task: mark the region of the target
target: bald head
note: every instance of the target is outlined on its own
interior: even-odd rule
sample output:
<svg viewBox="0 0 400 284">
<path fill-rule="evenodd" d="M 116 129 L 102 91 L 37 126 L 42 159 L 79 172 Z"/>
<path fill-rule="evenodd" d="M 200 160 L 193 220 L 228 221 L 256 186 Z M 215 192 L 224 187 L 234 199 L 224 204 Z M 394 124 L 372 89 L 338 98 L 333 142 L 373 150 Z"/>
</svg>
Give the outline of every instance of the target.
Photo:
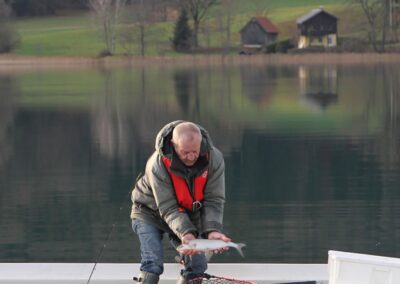
<svg viewBox="0 0 400 284">
<path fill-rule="evenodd" d="M 172 143 L 177 154 L 179 158 L 184 164 L 188 166 L 192 166 L 197 160 L 199 156 L 200 152 L 200 147 L 202 138 L 200 129 L 197 125 L 191 122 L 182 122 L 175 127 L 172 134 Z"/>
<path fill-rule="evenodd" d="M 182 122 L 175 127 L 173 131 L 172 140 L 174 143 L 178 143 L 178 141 L 182 140 L 191 141 L 196 139 L 200 139 L 201 141 L 201 133 L 199 127 L 195 124 L 191 122 Z"/>
</svg>

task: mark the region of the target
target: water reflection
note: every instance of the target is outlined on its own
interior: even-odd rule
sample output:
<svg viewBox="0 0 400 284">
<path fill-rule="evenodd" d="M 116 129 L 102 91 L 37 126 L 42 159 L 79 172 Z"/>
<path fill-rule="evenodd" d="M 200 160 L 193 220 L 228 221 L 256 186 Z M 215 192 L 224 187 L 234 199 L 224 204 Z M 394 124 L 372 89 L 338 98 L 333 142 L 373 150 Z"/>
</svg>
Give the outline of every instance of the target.
<svg viewBox="0 0 400 284">
<path fill-rule="evenodd" d="M 333 65 L 329 66 L 300 66 L 299 69 L 300 99 L 304 105 L 308 106 L 311 111 L 324 111 L 329 105 L 337 103 L 338 99 L 337 88 L 338 88 L 337 73 L 338 66 Z"/>
<path fill-rule="evenodd" d="M 9 159 L 12 152 L 12 147 L 13 147 L 11 139 L 12 136 L 11 133 L 13 131 L 14 109 L 14 100 L 17 95 L 17 88 L 15 80 L 12 76 L 2 75 L 0 77 L 0 85 L 2 89 L 0 93 L 0 102 L 1 100 L 0 109 L 0 169 L 4 166 Z"/>
<path fill-rule="evenodd" d="M 127 157 L 129 148 L 127 142 L 129 140 L 130 130 L 129 120 L 127 121 L 126 116 L 122 114 L 120 103 L 118 102 L 120 93 L 113 91 L 118 90 L 115 73 L 110 70 L 102 70 L 100 74 L 102 79 L 103 85 L 96 100 L 91 113 L 91 122 L 93 134 L 92 137 L 97 143 L 100 153 L 109 158 L 118 158 L 123 161 Z"/>
<path fill-rule="evenodd" d="M 240 70 L 241 72 L 241 81 L 243 93 L 245 94 L 252 103 L 262 108 L 266 108 L 270 102 L 271 98 L 275 93 L 275 89 L 277 81 L 278 74 L 278 69 L 268 66 L 260 68 L 260 67 L 249 66 L 241 66 Z"/>
<path fill-rule="evenodd" d="M 382 112 L 383 116 L 383 134 L 380 138 L 378 151 L 380 152 L 383 159 L 384 164 L 395 165 L 400 161 L 399 150 L 400 124 L 400 72 L 398 68 L 394 68 L 394 66 L 389 65 L 382 68 L 384 70 L 376 70 L 377 84 L 382 84 L 383 96 L 383 107 Z"/>
<path fill-rule="evenodd" d="M 179 69 L 174 72 L 173 77 L 175 85 L 175 89 L 176 99 L 178 105 L 184 116 L 191 114 L 195 116 L 195 117 L 199 117 L 200 110 L 199 89 L 199 77 L 198 70 L 195 69 L 191 70 L 183 70 Z M 191 100 L 193 102 L 191 105 Z"/>
<path fill-rule="evenodd" d="M 336 249 L 399 256 L 397 219 L 400 214 L 397 204 L 400 198 L 399 91 L 400 67 L 393 65 L 346 66 L 234 66 L 192 68 L 152 67 L 33 73 L 3 75 L 0 79 L 0 231 L 0 261 L 58 261 L 85 262 L 94 260 L 113 224 L 116 228 L 100 261 L 119 262 L 138 261 L 138 243 L 131 231 L 129 221 L 129 191 L 148 156 L 153 151 L 155 134 L 166 122 L 177 119 L 195 120 L 208 129 L 216 145 L 223 151 L 226 158 L 227 202 L 226 206 L 225 229 L 233 238 L 248 243 L 245 262 L 326 262 L 327 249 Z M 213 260 L 242 262 L 235 252 L 229 252 Z M 168 248 L 165 259 L 170 262 L 175 253 Z"/>
</svg>

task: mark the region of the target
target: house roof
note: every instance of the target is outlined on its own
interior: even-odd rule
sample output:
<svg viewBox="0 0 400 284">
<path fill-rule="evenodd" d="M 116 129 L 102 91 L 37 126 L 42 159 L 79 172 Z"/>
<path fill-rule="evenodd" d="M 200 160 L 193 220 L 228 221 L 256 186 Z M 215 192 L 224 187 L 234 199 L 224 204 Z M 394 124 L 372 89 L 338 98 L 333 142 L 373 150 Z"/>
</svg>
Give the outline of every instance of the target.
<svg viewBox="0 0 400 284">
<path fill-rule="evenodd" d="M 296 22 L 298 23 L 296 24 L 301 24 L 312 18 L 322 12 L 336 19 L 338 19 L 335 16 L 327 12 L 322 8 L 317 8 L 319 9 L 314 9 L 308 13 L 298 18 Z"/>
<path fill-rule="evenodd" d="M 278 34 L 279 32 L 279 30 L 277 28 L 268 18 L 260 16 L 256 16 L 258 17 L 254 17 L 240 30 L 242 31 L 247 25 L 253 21 L 255 21 L 263 28 L 265 32 L 269 33 Z"/>
<path fill-rule="evenodd" d="M 255 18 L 259 24 L 263 27 L 266 32 L 273 33 L 279 33 L 279 30 L 277 28 L 268 18 L 259 16 L 257 17 L 255 17 Z"/>
</svg>

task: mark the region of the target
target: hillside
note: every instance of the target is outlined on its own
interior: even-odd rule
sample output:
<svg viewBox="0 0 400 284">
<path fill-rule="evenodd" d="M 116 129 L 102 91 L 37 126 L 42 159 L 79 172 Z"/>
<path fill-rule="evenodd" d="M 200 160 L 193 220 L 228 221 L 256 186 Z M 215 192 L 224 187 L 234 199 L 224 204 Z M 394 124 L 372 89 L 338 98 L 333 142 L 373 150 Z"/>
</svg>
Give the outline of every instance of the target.
<svg viewBox="0 0 400 284">
<path fill-rule="evenodd" d="M 96 56 L 104 49 L 102 40 L 91 15 L 87 12 L 75 12 L 73 13 L 65 13 L 57 16 L 15 19 L 16 29 L 20 38 L 20 45 L 14 53 L 24 55 L 47 56 Z M 350 30 L 347 24 L 350 18 L 354 19 L 354 12 L 359 19 L 362 15 L 348 7 L 346 0 L 249 0 L 233 0 L 233 4 L 230 10 L 232 17 L 230 28 L 231 34 L 231 45 L 235 47 L 240 45 L 239 31 L 253 15 L 264 15 L 271 19 L 280 30 L 279 39 L 290 38 L 296 34 L 296 26 L 295 22 L 298 17 L 312 9 L 323 6 L 325 10 L 334 14 L 339 18 L 339 36 L 357 32 L 357 30 Z M 171 49 L 169 40 L 172 36 L 174 21 L 156 23 L 146 26 L 146 55 L 176 55 Z M 202 47 L 221 47 L 226 37 L 226 31 L 221 31 L 221 21 L 225 21 L 221 16 L 226 14 L 221 5 L 212 10 L 209 14 L 199 38 Z M 120 25 L 118 29 L 131 29 L 131 37 L 137 37 L 138 32 L 134 26 Z M 131 54 L 139 54 L 139 46 L 130 46 Z M 117 47 L 117 54 L 123 54 L 128 51 L 122 48 L 120 43 Z"/>
</svg>

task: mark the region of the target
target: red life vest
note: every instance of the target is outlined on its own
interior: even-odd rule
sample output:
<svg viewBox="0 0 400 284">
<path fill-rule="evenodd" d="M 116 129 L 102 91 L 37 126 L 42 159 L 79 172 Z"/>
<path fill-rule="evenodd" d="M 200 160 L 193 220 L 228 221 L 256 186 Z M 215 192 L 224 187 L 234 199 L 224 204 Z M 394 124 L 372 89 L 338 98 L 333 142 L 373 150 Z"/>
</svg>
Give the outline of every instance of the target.
<svg viewBox="0 0 400 284">
<path fill-rule="evenodd" d="M 184 178 L 177 175 L 172 172 L 170 168 L 171 166 L 171 160 L 164 156 L 163 155 L 162 160 L 169 174 L 172 181 L 177 200 L 179 205 L 181 206 L 180 211 L 183 211 L 183 208 L 192 211 L 194 202 L 198 204 L 204 199 L 204 188 L 206 184 L 208 177 L 208 172 L 207 168 L 200 176 L 195 177 L 194 182 L 194 199 L 191 194 L 187 183 Z"/>
</svg>

